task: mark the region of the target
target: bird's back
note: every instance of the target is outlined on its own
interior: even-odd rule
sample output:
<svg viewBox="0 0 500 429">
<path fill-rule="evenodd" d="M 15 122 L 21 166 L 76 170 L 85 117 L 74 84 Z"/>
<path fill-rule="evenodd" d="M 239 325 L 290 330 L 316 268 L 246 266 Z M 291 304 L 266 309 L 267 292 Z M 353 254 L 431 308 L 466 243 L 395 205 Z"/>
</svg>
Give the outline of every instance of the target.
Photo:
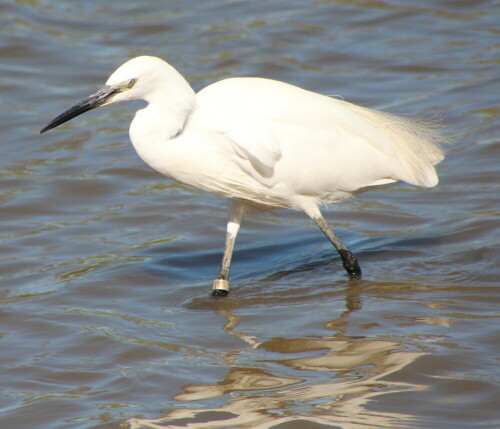
<svg viewBox="0 0 500 429">
<path fill-rule="evenodd" d="M 341 199 L 361 188 L 400 180 L 420 186 L 434 186 L 438 179 L 433 165 L 443 159 L 443 153 L 439 147 L 436 135 L 432 129 L 417 122 L 357 106 L 340 100 L 324 96 L 281 82 L 258 78 L 230 78 L 211 85 L 197 93 L 198 118 L 215 131 L 226 136 L 234 150 L 235 156 L 233 160 L 253 181 L 271 194 L 286 196 L 299 195 L 310 195 L 325 203 Z"/>
</svg>

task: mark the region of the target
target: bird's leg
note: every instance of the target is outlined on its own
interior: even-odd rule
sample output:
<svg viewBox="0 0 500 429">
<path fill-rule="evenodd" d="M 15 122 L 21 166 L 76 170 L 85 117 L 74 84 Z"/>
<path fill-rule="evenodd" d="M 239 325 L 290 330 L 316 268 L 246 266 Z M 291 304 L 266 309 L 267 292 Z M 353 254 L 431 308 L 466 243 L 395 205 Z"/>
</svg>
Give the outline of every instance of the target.
<svg viewBox="0 0 500 429">
<path fill-rule="evenodd" d="M 328 224 L 322 216 L 318 217 L 316 216 L 312 218 L 328 239 L 331 242 L 338 252 L 342 260 L 344 267 L 348 274 L 352 278 L 361 278 L 361 269 L 355 256 L 342 242 L 334 233 L 331 229 Z"/>
<path fill-rule="evenodd" d="M 229 200 L 229 217 L 227 225 L 227 230 L 224 251 L 220 273 L 217 279 L 213 281 L 212 296 L 226 296 L 229 291 L 229 284 L 228 280 L 229 276 L 229 272 L 234 246 L 236 237 L 240 227 L 240 225 L 244 215 L 244 206 L 240 203 L 233 200 Z"/>
</svg>

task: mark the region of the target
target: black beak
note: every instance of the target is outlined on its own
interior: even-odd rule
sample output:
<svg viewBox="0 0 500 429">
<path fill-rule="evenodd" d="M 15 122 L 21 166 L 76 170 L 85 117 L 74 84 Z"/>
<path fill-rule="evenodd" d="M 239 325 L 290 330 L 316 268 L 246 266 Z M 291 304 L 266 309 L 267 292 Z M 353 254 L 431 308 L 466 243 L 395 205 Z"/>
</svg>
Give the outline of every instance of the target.
<svg viewBox="0 0 500 429">
<path fill-rule="evenodd" d="M 120 87 L 112 86 L 104 86 L 104 87 L 69 109 L 54 119 L 39 132 L 43 133 L 64 123 L 79 115 L 102 105 L 117 93 L 121 91 Z"/>
</svg>

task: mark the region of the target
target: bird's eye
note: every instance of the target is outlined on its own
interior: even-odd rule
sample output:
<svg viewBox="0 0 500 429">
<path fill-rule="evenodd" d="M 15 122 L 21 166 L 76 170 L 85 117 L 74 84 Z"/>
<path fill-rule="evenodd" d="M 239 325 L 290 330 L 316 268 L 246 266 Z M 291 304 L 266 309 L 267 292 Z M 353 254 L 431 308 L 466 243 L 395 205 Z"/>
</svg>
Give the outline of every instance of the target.
<svg viewBox="0 0 500 429">
<path fill-rule="evenodd" d="M 137 81 L 137 79 L 133 78 L 135 79 L 131 79 L 128 83 L 127 86 L 129 89 L 133 87 Z"/>
</svg>

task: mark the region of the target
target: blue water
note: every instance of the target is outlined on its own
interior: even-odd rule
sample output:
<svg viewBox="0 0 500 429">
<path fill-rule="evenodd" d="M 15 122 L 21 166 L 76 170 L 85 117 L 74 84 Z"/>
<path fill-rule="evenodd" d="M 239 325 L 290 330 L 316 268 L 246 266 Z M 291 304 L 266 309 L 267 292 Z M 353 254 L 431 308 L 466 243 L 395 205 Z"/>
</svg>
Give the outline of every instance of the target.
<svg viewBox="0 0 500 429">
<path fill-rule="evenodd" d="M 498 403 L 499 163 L 499 118 L 498 2 L 494 1 L 336 1 L 278 2 L 207 1 L 161 2 L 157 0 L 104 3 L 93 0 L 64 2 L 15 1 L 0 6 L 2 18 L 0 45 L 2 155 L 0 159 L 0 427 L 19 428 L 257 427 L 262 428 L 489 428 L 500 426 Z M 363 282 L 349 282 L 332 247 L 304 214 L 284 211 L 246 220 L 238 237 L 231 274 L 232 293 L 224 300 L 209 297 L 211 282 L 218 272 L 224 240 L 226 209 L 225 200 L 178 184 L 148 169 L 135 154 L 126 131 L 138 102 L 90 112 L 47 134 L 37 134 L 48 121 L 101 86 L 115 68 L 129 58 L 144 54 L 160 56 L 176 67 L 196 89 L 228 76 L 259 76 L 276 79 L 373 108 L 401 114 L 436 115 L 447 125 L 447 159 L 439 166 L 440 184 L 431 190 L 400 184 L 366 192 L 325 212 L 334 230 L 359 258 L 364 274 Z"/>
</svg>

